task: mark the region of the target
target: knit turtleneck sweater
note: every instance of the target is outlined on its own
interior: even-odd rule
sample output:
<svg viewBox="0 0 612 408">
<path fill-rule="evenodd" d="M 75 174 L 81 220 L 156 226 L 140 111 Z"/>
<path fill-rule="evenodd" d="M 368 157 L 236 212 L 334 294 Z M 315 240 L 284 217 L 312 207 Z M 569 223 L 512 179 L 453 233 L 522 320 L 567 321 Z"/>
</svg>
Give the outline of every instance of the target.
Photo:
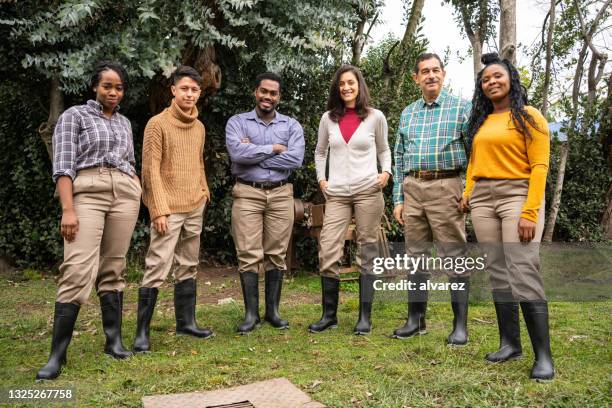
<svg viewBox="0 0 612 408">
<path fill-rule="evenodd" d="M 189 212 L 203 205 L 206 200 L 211 200 L 205 175 L 204 160 L 205 127 L 198 119 L 198 111 L 195 105 L 189 114 L 182 111 L 173 99 L 170 107 L 150 119 L 145 128 L 142 159 L 142 172 L 143 200 L 150 213 L 151 220 L 163 215 Z"/>
</svg>

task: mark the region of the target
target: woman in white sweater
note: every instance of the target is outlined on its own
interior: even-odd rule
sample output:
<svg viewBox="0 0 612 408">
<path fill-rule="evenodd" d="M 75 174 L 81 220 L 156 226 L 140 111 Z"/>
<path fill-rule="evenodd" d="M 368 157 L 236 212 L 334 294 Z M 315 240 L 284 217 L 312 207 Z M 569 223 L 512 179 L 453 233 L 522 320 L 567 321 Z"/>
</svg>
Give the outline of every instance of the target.
<svg viewBox="0 0 612 408">
<path fill-rule="evenodd" d="M 327 199 L 324 222 L 319 242 L 319 265 L 321 277 L 323 314 L 319 321 L 308 326 L 311 332 L 320 332 L 337 326 L 337 310 L 339 290 L 339 262 L 342 257 L 346 231 L 354 214 L 356 226 L 356 232 L 362 263 L 360 273 L 360 304 L 359 319 L 354 330 L 355 334 L 368 334 L 371 330 L 371 314 L 374 276 L 372 272 L 373 257 L 377 256 L 377 234 L 384 208 L 382 189 L 387 185 L 391 174 L 391 154 L 388 144 L 387 124 L 383 113 L 370 107 L 369 92 L 360 69 L 350 65 L 342 65 L 335 74 L 330 87 L 327 108 L 320 121 L 315 157 L 317 177 L 320 187 Z M 329 176 L 325 177 L 329 150 Z M 378 172 L 377 159 L 383 172 Z"/>
</svg>

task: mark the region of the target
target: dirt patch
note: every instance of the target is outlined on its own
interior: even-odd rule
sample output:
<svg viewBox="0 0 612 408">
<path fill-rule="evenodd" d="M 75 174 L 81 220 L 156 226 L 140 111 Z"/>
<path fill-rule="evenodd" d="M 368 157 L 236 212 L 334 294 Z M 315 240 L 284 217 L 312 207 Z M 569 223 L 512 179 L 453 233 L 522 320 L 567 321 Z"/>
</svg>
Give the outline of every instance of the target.
<svg viewBox="0 0 612 408">
<path fill-rule="evenodd" d="M 220 299 L 232 298 L 240 304 L 243 302 L 239 275 L 236 267 L 213 267 L 200 265 L 197 277 L 198 281 L 198 304 L 217 304 Z M 298 292 L 287 293 L 285 290 L 281 299 L 283 303 L 292 305 L 318 303 L 320 302 L 320 295 Z M 260 276 L 260 304 L 264 302 L 264 281 L 263 276 Z"/>
<path fill-rule="evenodd" d="M 238 272 L 236 267 L 212 267 L 200 265 L 197 276 L 198 284 L 198 304 L 217 304 L 220 299 L 232 298 L 238 302 L 242 302 L 242 293 L 239 280 Z"/>
</svg>

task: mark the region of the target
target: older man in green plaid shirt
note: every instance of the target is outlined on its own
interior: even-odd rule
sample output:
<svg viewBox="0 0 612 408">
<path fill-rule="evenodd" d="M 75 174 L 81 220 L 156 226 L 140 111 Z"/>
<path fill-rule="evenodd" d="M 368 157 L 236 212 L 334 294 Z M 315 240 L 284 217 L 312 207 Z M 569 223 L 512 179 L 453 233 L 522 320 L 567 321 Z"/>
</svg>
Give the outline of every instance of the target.
<svg viewBox="0 0 612 408">
<path fill-rule="evenodd" d="M 395 219 L 404 226 L 407 255 L 412 256 L 431 256 L 431 244 L 436 241 L 438 256 L 460 256 L 464 254 L 464 246 L 466 241 L 464 216 L 457 208 L 463 190 L 460 174 L 467 164 L 464 134 L 467 129 L 470 107 L 469 102 L 456 97 L 442 89 L 445 73 L 442 61 L 436 54 L 426 53 L 418 57 L 412 79 L 421 87 L 422 98 L 407 106 L 401 114 L 394 153 L 395 157 L 394 186 L 393 194 Z M 410 280 L 416 283 L 416 289 L 409 291 L 408 318 L 404 326 L 394 331 L 394 337 L 402 339 L 426 332 L 425 316 L 427 305 L 427 290 L 421 290 L 419 286 L 431 276 L 426 267 L 410 276 Z M 464 290 L 451 290 L 451 303 L 454 314 L 453 329 L 446 342 L 450 345 L 463 345 L 467 343 L 467 309 L 469 278 L 467 273 L 459 274 L 454 271 L 447 271 L 450 281 Z"/>
</svg>

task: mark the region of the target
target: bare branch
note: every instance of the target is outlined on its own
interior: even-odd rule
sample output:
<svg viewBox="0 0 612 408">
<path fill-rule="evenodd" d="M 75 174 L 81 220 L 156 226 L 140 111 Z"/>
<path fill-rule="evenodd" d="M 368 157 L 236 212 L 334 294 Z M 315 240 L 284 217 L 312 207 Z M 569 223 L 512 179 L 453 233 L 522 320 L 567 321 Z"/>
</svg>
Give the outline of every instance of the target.
<svg viewBox="0 0 612 408">
<path fill-rule="evenodd" d="M 370 37 L 370 33 L 372 29 L 375 25 L 380 14 L 378 11 L 377 11 L 365 35 L 365 39 L 371 38 Z M 364 44 L 365 46 L 365 42 L 364 40 Z"/>
<path fill-rule="evenodd" d="M 543 115 L 546 116 L 547 114 L 549 102 L 548 103 L 551 73 L 552 55 L 553 36 L 554 32 L 555 22 L 555 0 L 551 0 L 550 9 L 548 14 L 550 17 L 549 27 L 548 29 L 546 45 L 546 57 L 544 79 L 542 98 L 542 103 L 541 110 Z"/>
<path fill-rule="evenodd" d="M 574 4 L 576 8 L 576 12 L 580 23 L 582 36 L 586 42 L 596 58 L 601 59 L 603 56 L 592 43 L 592 37 L 596 30 L 600 20 L 605 14 L 607 7 L 611 4 L 612 0 L 607 0 L 601 8 L 591 23 L 591 25 L 588 31 L 586 30 L 582 14 L 579 6 L 577 0 L 574 0 Z"/>
</svg>

